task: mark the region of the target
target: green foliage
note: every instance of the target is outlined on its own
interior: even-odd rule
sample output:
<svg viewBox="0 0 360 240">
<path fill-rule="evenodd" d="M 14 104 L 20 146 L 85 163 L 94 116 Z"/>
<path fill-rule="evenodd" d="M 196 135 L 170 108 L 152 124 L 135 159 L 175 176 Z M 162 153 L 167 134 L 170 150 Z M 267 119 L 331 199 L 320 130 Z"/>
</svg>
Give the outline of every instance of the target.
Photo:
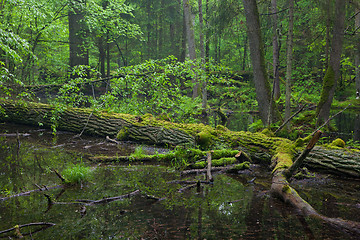
<svg viewBox="0 0 360 240">
<path fill-rule="evenodd" d="M 255 132 L 259 131 L 259 130 L 264 128 L 264 126 L 261 120 L 262 119 L 259 119 L 257 120 L 251 124 L 250 125 L 249 127 L 250 131 Z"/>
<path fill-rule="evenodd" d="M 82 163 L 78 164 L 72 164 L 62 171 L 62 175 L 65 179 L 67 183 L 72 184 L 79 184 L 83 182 L 89 181 L 91 177 L 92 173 L 92 171 L 90 167 L 87 167 Z"/>
<path fill-rule="evenodd" d="M 133 160 L 140 159 L 146 155 L 144 150 L 144 146 L 137 146 L 132 154 L 129 156 L 130 160 Z"/>
</svg>

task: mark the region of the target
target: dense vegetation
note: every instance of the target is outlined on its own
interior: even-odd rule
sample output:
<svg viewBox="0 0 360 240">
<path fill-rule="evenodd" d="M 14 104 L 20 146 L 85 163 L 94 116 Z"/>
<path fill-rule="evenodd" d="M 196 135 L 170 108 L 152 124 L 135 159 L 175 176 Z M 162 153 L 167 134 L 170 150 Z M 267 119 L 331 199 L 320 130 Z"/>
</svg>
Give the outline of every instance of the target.
<svg viewBox="0 0 360 240">
<path fill-rule="evenodd" d="M 250 60 L 254 44 L 248 29 L 251 19 L 246 14 L 250 1 L 186 1 L 172 1 L 76 0 L 54 1 L 9 0 L 1 2 L 0 9 L 1 18 L 0 29 L 0 86 L 3 97 L 10 98 L 17 96 L 22 99 L 37 101 L 39 89 L 43 91 L 40 96 L 61 109 L 65 104 L 73 107 L 90 106 L 96 109 L 139 115 L 150 114 L 161 116 L 167 120 L 179 122 L 202 122 L 214 126 L 218 124 L 226 125 L 227 117 L 235 111 L 246 112 L 260 111 L 260 121 L 257 116 L 250 127 L 255 130 L 271 123 L 274 130 L 290 115 L 280 117 L 279 113 L 271 111 L 271 121 L 267 121 L 268 106 L 259 102 L 258 77 L 252 73 L 253 67 L 258 65 Z M 260 14 L 253 16 L 260 19 L 261 37 L 259 41 L 266 73 L 264 81 L 272 84 L 271 98 L 265 99 L 267 103 L 275 101 L 272 105 L 284 115 L 284 108 L 290 107 L 293 113 L 304 104 L 318 105 L 318 112 L 304 112 L 293 119 L 293 130 L 300 130 L 291 136 L 284 132 L 286 136 L 295 138 L 304 133 L 313 131 L 316 121 L 314 114 L 324 117 L 319 107 L 326 103 L 327 92 L 332 86 L 326 81 L 332 73 L 334 59 L 332 51 L 339 47 L 341 55 L 339 75 L 334 72 L 335 102 L 356 99 L 356 89 L 360 87 L 358 72 L 359 56 L 359 1 L 346 1 L 344 29 L 335 24 L 340 15 L 339 1 L 296 1 L 272 0 L 254 4 Z M 339 34 L 344 38 L 340 46 L 335 46 Z M 288 88 L 289 100 L 285 98 L 285 84 Z M 34 88 L 29 85 L 45 85 L 49 86 Z M 186 21 L 187 11 L 192 21 Z M 303 122 L 311 123 L 310 127 Z M 329 96 L 332 104 L 331 92 Z M 289 56 L 292 52 L 291 62 Z"/>
</svg>

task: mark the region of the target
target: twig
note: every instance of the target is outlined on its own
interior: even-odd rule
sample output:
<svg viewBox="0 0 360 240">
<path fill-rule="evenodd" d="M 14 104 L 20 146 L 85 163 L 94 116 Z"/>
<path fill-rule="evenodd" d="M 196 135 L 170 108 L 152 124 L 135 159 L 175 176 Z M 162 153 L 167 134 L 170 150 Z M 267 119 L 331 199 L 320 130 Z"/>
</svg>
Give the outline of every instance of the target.
<svg viewBox="0 0 360 240">
<path fill-rule="evenodd" d="M 291 166 L 289 169 L 284 172 L 285 176 L 288 178 L 290 178 L 293 174 L 302 164 L 304 160 L 313 148 L 321 136 L 322 134 L 322 132 L 318 130 L 313 136 L 312 138 L 305 149 L 304 150 Z"/>
<path fill-rule="evenodd" d="M 129 198 L 138 194 L 140 194 L 140 190 L 136 190 L 134 191 L 124 195 L 113 197 L 105 198 L 98 200 L 74 200 L 74 202 L 57 202 L 52 200 L 49 196 L 44 194 L 47 199 L 48 199 L 49 205 L 54 204 L 66 205 L 66 204 L 85 205 L 89 206 L 90 205 L 100 204 L 107 203 L 114 201 L 116 201 L 121 200 L 125 198 Z"/>
<path fill-rule="evenodd" d="M 25 196 L 29 195 L 34 192 L 45 191 L 52 189 L 61 188 L 64 186 L 62 185 L 55 185 L 57 186 L 47 187 L 41 188 L 20 193 L 6 197 L 0 198 L 0 202 L 6 200 L 7 200 L 14 197 Z"/>
<path fill-rule="evenodd" d="M 114 139 L 112 139 L 108 136 L 106 136 L 106 141 L 111 142 L 117 144 L 121 144 L 121 142 L 117 141 Z"/>
<path fill-rule="evenodd" d="M 213 181 L 213 178 L 211 174 L 211 172 L 212 158 L 211 153 L 214 151 L 209 151 L 207 154 L 207 164 L 208 162 L 207 168 L 207 172 L 206 179 L 211 182 Z"/>
<path fill-rule="evenodd" d="M 22 225 L 17 225 L 17 226 L 6 230 L 0 231 L 0 235 L 1 234 L 13 231 L 14 230 L 17 228 L 21 228 L 31 226 L 45 226 L 43 225 L 50 227 L 50 226 L 54 226 L 57 224 L 52 223 L 42 222 L 39 222 L 35 223 L 30 223 Z"/>
<path fill-rule="evenodd" d="M 328 118 L 328 120 L 317 129 L 310 135 L 313 135 L 318 131 L 324 127 L 324 126 L 328 124 L 329 120 L 330 121 L 338 115 L 342 113 L 344 111 L 350 106 L 353 104 L 350 104 L 352 103 L 348 104 L 349 105 L 345 107 L 345 108 L 334 115 L 332 117 Z"/>
<path fill-rule="evenodd" d="M 52 170 L 54 171 L 56 175 L 60 178 L 63 183 L 66 181 L 64 177 L 62 177 L 62 176 L 57 170 L 53 168 Z"/>
<path fill-rule="evenodd" d="M 297 115 L 304 109 L 305 105 L 303 105 L 300 109 L 286 120 L 284 122 L 274 133 L 275 134 L 281 130 L 289 121 Z"/>
<path fill-rule="evenodd" d="M 206 173 L 207 171 L 207 169 L 189 169 L 191 170 L 186 170 L 181 172 L 181 175 L 196 174 L 202 173 Z M 211 171 L 214 172 L 222 171 L 230 169 L 235 166 L 233 165 L 228 165 L 230 166 L 222 167 L 213 167 L 212 166 Z"/>
<path fill-rule="evenodd" d="M 196 183 L 189 185 L 179 189 L 178 192 L 180 193 L 184 192 L 184 191 L 192 188 L 197 187 L 197 183 Z"/>
</svg>

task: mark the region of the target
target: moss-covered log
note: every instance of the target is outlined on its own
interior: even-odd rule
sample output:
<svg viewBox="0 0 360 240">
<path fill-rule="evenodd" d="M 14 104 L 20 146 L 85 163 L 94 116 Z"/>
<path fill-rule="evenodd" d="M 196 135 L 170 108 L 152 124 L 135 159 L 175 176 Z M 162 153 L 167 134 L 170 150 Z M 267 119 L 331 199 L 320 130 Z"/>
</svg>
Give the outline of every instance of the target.
<svg viewBox="0 0 360 240">
<path fill-rule="evenodd" d="M 0 100 L 0 120 L 29 125 L 50 127 L 55 129 L 75 132 L 79 133 L 83 131 L 87 134 L 92 135 L 105 136 L 109 136 L 113 137 L 118 136 L 123 140 L 127 139 L 141 141 L 149 143 L 176 145 L 188 143 L 189 144 L 194 144 L 194 137 L 176 128 L 164 127 L 164 124 L 159 120 L 154 124 L 148 124 L 147 118 L 151 118 L 151 116 L 145 116 L 141 118 L 126 114 L 118 114 L 101 111 L 95 111 L 91 109 L 79 108 L 71 108 L 63 106 L 54 106 L 38 103 L 32 103 L 20 101 L 8 101 Z"/>
<path fill-rule="evenodd" d="M 164 121 L 150 115 L 136 116 L 125 114 L 119 114 L 80 108 L 67 108 L 59 106 L 56 107 L 44 104 L 15 101 L 10 101 L 0 100 L 0 120 L 37 126 L 42 125 L 48 127 L 56 127 L 57 129 L 71 131 L 78 133 L 82 131 L 87 134 L 102 136 L 107 136 L 116 137 L 120 140 L 130 140 L 139 141 L 152 144 L 159 144 L 171 146 L 181 145 L 194 146 L 198 146 L 201 148 L 228 148 L 241 150 L 248 155 L 252 162 L 264 162 L 270 164 L 272 157 L 276 160 L 272 162 L 274 169 L 283 168 L 287 166 L 284 162 L 277 163 L 276 159 L 284 156 L 284 148 L 289 156 L 288 161 L 292 161 L 293 157 L 303 149 L 297 149 L 301 144 L 296 145 L 291 141 L 283 138 L 269 137 L 260 133 L 238 132 L 233 132 L 222 126 L 218 126 L 216 129 L 202 124 L 181 124 Z M 360 177 L 360 153 L 337 147 L 315 147 L 304 163 L 313 168 L 354 177 Z M 197 155 L 194 160 L 199 160 Z M 213 159 L 218 159 L 214 155 Z"/>
</svg>

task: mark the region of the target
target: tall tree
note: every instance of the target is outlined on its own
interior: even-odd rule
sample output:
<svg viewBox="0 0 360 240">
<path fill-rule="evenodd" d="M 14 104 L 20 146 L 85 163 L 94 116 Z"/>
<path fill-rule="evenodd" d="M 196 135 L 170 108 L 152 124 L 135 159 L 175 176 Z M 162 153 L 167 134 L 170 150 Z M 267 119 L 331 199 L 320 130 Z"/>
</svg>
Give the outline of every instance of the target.
<svg viewBox="0 0 360 240">
<path fill-rule="evenodd" d="M 355 66 L 356 76 L 355 80 L 356 84 L 356 91 L 360 92 L 360 6 L 359 5 L 355 7 L 355 15 L 356 13 L 355 20 L 356 39 L 356 44 L 355 49 L 356 47 L 355 54 Z"/>
<path fill-rule="evenodd" d="M 280 91 L 279 70 L 279 57 L 280 53 L 279 36 L 278 19 L 277 0 L 271 0 L 271 10 L 273 26 L 273 42 L 272 40 L 273 46 L 273 91 L 274 99 L 276 100 L 280 98 Z"/>
<path fill-rule="evenodd" d="M 86 26 L 84 19 L 84 12 L 86 0 L 69 0 L 69 7 L 70 7 L 68 16 L 69 22 L 69 36 L 70 54 L 70 58 L 69 60 L 70 64 L 70 68 L 78 65 L 89 65 L 89 55 L 88 50 L 86 45 L 87 33 L 88 32 Z"/>
<path fill-rule="evenodd" d="M 262 39 L 261 35 L 259 15 L 257 4 L 256 0 L 243 0 L 243 3 L 245 12 L 247 28 L 249 42 L 250 48 L 250 53 L 253 71 L 253 76 L 255 87 L 256 93 L 256 97 L 260 114 L 260 117 L 265 126 L 267 124 L 268 120 L 269 109 L 273 109 L 270 107 L 271 101 L 271 91 L 265 64 L 264 51 Z M 274 116 L 273 114 L 270 115 Z"/>
<path fill-rule="evenodd" d="M 346 1 L 340 0 L 336 0 L 335 5 L 335 18 L 333 31 L 333 35 L 332 39 L 329 65 L 323 80 L 323 85 L 320 99 L 318 104 L 316 113 L 317 117 L 317 123 L 318 125 L 325 121 L 329 118 L 331 105 L 333 100 L 334 93 L 336 88 L 337 82 L 340 76 L 340 64 L 343 41 L 345 26 Z"/>
<path fill-rule="evenodd" d="M 286 76 L 286 84 L 285 103 L 285 119 L 289 119 L 291 114 L 291 92 L 292 72 L 293 51 L 293 33 L 294 13 L 294 0 L 289 0 L 289 24 L 288 28 L 287 45 L 287 58 L 286 63 L 287 61 Z M 289 123 L 287 126 L 288 130 L 290 128 Z"/>
<path fill-rule="evenodd" d="M 191 13 L 190 5 L 189 0 L 183 0 L 183 4 L 185 23 L 188 43 L 188 47 L 189 55 L 190 59 L 195 62 L 196 58 L 195 40 L 193 23 Z M 192 97 L 195 98 L 199 96 L 199 84 L 196 78 L 194 78 L 193 81 L 193 88 Z"/>
</svg>

